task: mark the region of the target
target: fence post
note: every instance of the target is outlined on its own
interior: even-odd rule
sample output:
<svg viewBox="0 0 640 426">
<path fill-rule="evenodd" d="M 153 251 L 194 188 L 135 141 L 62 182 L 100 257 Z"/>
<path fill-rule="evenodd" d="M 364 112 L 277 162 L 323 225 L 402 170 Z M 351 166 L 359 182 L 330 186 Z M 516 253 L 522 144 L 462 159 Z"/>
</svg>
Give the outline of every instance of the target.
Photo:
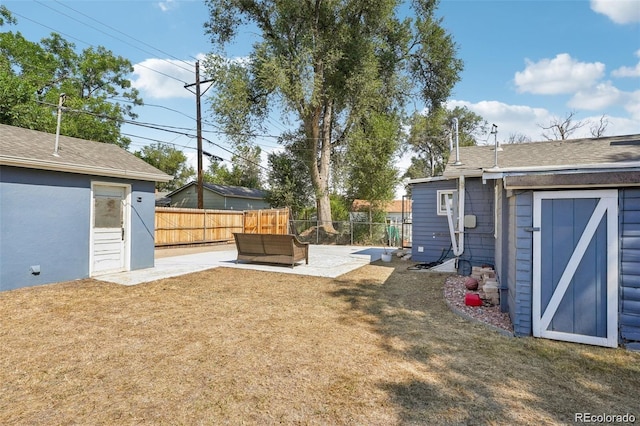
<svg viewBox="0 0 640 426">
<path fill-rule="evenodd" d="M 203 209 L 203 238 L 202 242 L 207 241 L 207 233 L 206 235 L 207 227 L 207 214 L 206 209 Z"/>
<path fill-rule="evenodd" d="M 350 224 L 350 243 L 353 247 L 354 242 L 353 239 L 354 239 L 353 232 L 354 234 L 353 225 L 353 221 L 350 217 L 349 226 Z"/>
</svg>

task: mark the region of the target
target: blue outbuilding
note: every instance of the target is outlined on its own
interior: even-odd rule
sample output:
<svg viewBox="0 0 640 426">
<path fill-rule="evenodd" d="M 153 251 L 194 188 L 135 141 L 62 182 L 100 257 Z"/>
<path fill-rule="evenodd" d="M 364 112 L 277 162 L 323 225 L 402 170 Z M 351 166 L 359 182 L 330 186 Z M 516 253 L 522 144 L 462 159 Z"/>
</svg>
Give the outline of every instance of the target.
<svg viewBox="0 0 640 426">
<path fill-rule="evenodd" d="M 173 178 L 116 145 L 60 136 L 56 144 L 56 135 L 0 124 L 0 291 L 30 286 L 85 278 L 107 273 L 154 267 L 155 182 L 165 182 Z"/>
<path fill-rule="evenodd" d="M 495 268 L 501 290 L 501 308 L 510 314 L 515 334 L 613 347 L 620 345 L 640 350 L 640 135 L 622 136 L 488 146 L 459 147 L 459 158 L 452 154 L 442 176 L 411 181 L 413 205 L 413 234 L 412 259 L 427 263 L 453 262 L 460 274 L 469 275 L 473 266 L 489 265 Z"/>
</svg>

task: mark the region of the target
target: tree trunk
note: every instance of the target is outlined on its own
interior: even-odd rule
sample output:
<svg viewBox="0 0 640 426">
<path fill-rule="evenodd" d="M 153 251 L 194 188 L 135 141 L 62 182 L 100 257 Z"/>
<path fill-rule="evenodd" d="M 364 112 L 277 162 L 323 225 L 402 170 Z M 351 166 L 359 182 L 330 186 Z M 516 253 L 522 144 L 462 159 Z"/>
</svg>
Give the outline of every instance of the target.
<svg viewBox="0 0 640 426">
<path fill-rule="evenodd" d="M 332 216 L 329 193 L 330 158 L 331 152 L 331 132 L 330 125 L 331 121 L 332 107 L 330 103 L 326 103 L 322 106 L 318 106 L 305 120 L 306 134 L 311 153 L 309 161 L 309 167 L 311 175 L 311 180 L 315 191 L 317 206 L 317 214 L 318 226 L 328 233 L 336 233 L 332 223 Z"/>
</svg>

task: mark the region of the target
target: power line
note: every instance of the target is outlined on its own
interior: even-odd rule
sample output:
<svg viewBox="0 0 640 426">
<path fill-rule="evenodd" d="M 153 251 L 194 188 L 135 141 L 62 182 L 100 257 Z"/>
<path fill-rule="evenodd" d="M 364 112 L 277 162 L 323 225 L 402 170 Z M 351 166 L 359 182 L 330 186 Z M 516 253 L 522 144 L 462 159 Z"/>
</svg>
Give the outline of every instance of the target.
<svg viewBox="0 0 640 426">
<path fill-rule="evenodd" d="M 58 30 L 54 28 L 40 22 L 36 21 L 21 14 L 17 12 L 12 11 L 11 14 L 18 16 L 23 19 L 27 20 L 37 25 L 44 27 L 53 32 L 64 36 L 70 39 L 75 40 L 81 43 L 89 46 L 94 47 L 92 44 L 71 35 Z M 157 73 L 172 79 L 186 84 L 183 80 L 160 71 L 141 64 L 136 64 L 141 67 Z M 168 61 L 166 62 L 173 64 L 172 62 Z"/>
<path fill-rule="evenodd" d="M 90 115 L 95 117 L 119 122 L 156 130 L 188 137 L 193 139 L 197 137 L 196 135 L 178 131 L 180 129 L 186 129 L 173 126 L 164 126 L 167 128 L 164 128 L 157 124 L 137 122 L 132 120 L 116 120 L 102 114 L 97 114 L 86 111 L 72 109 L 65 107 L 61 108 L 65 112 L 80 113 Z M 255 165 L 269 172 L 269 169 L 256 162 L 218 144 L 204 137 L 202 139 L 210 144 L 219 148 L 247 162 Z M 48 106 L 57 108 L 57 105 L 42 101 L 36 101 L 39 103 Z"/>
<path fill-rule="evenodd" d="M 125 33 L 88 15 L 73 8 L 66 4 L 62 3 L 57 0 L 53 0 L 58 4 L 67 8 L 112 30 L 129 38 L 137 42 L 153 49 L 176 60 L 181 62 L 190 67 L 192 64 L 183 60 L 149 44 Z M 129 45 L 142 51 L 145 51 L 124 41 L 123 42 Z M 180 68 L 192 72 L 191 68 Z"/>
</svg>

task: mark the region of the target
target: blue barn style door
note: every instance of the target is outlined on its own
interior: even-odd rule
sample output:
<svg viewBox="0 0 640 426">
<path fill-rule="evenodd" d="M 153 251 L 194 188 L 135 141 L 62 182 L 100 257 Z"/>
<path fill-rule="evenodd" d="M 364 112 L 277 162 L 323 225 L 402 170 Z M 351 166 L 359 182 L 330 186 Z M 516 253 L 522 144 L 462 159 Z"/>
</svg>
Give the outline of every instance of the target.
<svg viewBox="0 0 640 426">
<path fill-rule="evenodd" d="M 533 295 L 532 306 L 533 336 L 581 343 L 612 347 L 618 346 L 618 190 L 534 192 L 533 226 Z"/>
</svg>

